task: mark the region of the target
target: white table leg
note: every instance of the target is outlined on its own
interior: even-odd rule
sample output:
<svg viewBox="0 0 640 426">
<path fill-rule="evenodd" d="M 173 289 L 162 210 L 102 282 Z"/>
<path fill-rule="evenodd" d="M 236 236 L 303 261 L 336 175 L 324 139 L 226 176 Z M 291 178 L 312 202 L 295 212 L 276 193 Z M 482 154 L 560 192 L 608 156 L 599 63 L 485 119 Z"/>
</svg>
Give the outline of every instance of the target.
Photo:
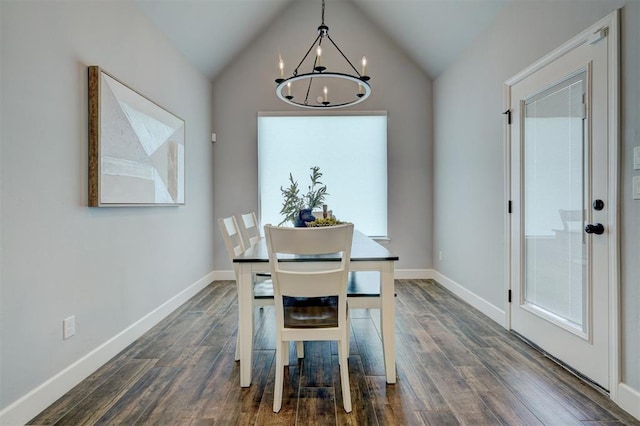
<svg viewBox="0 0 640 426">
<path fill-rule="evenodd" d="M 251 385 L 253 337 L 253 297 L 251 265 L 248 263 L 238 263 L 238 313 L 239 317 L 238 328 L 238 333 L 240 345 L 240 383 L 242 387 L 247 387 Z"/>
<path fill-rule="evenodd" d="M 386 377 L 387 383 L 392 384 L 396 383 L 395 345 L 395 299 L 394 295 L 395 291 L 394 278 L 394 264 L 391 260 L 390 262 L 383 262 L 383 266 L 381 272 L 381 328 Z"/>
</svg>

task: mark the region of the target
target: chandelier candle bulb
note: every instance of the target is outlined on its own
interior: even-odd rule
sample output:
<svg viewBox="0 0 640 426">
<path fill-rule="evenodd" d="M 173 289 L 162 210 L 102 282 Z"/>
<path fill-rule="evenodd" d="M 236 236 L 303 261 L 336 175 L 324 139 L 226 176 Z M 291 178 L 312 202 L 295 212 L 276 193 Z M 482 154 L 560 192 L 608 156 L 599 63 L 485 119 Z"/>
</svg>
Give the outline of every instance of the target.
<svg viewBox="0 0 640 426">
<path fill-rule="evenodd" d="M 279 54 L 279 61 L 278 65 L 279 69 L 279 78 L 275 79 L 276 84 L 280 84 L 284 82 L 285 81 L 284 74 L 284 62 L 281 56 Z"/>
<path fill-rule="evenodd" d="M 291 96 L 291 82 L 288 82 L 287 85 L 287 98 L 290 98 Z"/>
<path fill-rule="evenodd" d="M 323 93 L 324 91 L 324 101 L 327 102 L 328 100 L 328 90 L 327 86 L 324 86 Z"/>
<path fill-rule="evenodd" d="M 362 75 L 366 75 L 366 67 L 367 61 L 365 56 L 363 56 L 362 59 Z"/>
</svg>

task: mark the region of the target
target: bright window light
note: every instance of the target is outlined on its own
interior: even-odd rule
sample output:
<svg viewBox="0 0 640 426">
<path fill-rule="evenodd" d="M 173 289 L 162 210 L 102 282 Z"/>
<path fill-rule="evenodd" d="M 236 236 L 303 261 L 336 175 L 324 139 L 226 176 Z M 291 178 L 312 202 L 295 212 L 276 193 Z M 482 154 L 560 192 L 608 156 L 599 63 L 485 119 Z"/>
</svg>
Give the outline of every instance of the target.
<svg viewBox="0 0 640 426">
<path fill-rule="evenodd" d="M 328 195 L 325 201 L 337 219 L 354 223 L 356 229 L 369 236 L 387 237 L 387 112 L 368 113 L 354 115 L 287 115 L 272 113 L 260 113 L 258 117 L 258 165 L 260 220 L 262 224 L 279 224 L 284 218 L 279 214 L 283 199 L 280 188 L 289 186 L 289 173 L 297 180 L 302 193 L 306 192 L 310 181 L 311 167 L 318 166 L 323 174 L 321 181 L 327 185 Z"/>
</svg>

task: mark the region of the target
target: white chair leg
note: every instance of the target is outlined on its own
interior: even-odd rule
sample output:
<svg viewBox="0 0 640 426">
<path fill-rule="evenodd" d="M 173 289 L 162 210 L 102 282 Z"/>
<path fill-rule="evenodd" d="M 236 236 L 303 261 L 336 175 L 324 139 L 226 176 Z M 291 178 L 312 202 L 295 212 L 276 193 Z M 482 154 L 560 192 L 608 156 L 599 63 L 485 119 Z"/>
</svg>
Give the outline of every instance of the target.
<svg viewBox="0 0 640 426">
<path fill-rule="evenodd" d="M 349 356 L 350 346 L 350 317 L 348 312 L 347 311 L 346 322 L 346 354 L 345 356 L 347 360 Z"/>
<path fill-rule="evenodd" d="M 281 343 L 284 349 L 283 354 L 283 365 L 285 366 L 289 366 L 290 364 L 290 342 L 286 341 L 288 342 L 283 342 Z"/>
<path fill-rule="evenodd" d="M 350 413 L 352 410 L 350 388 L 348 366 L 348 361 L 347 357 L 348 353 L 348 348 L 346 339 L 339 342 L 339 352 L 340 366 L 339 366 L 341 377 L 341 382 L 343 401 L 343 405 L 345 412 Z"/>
<path fill-rule="evenodd" d="M 300 358 L 304 358 L 304 342 L 302 341 L 297 341 L 296 343 L 296 347 L 297 357 Z"/>
<path fill-rule="evenodd" d="M 239 337 L 239 324 L 240 322 L 238 318 L 238 325 L 237 334 L 235 352 L 235 356 L 234 354 L 235 361 L 239 361 L 240 359 L 239 348 L 240 344 Z M 237 283 L 237 279 L 236 282 L 236 291 L 239 292 Z"/>
<path fill-rule="evenodd" d="M 240 344 L 239 339 L 239 335 L 237 335 L 235 349 L 235 361 L 239 361 L 240 360 L 239 351 L 239 346 Z"/>
<path fill-rule="evenodd" d="M 284 374 L 284 360 L 288 359 L 289 355 L 288 350 L 288 342 L 278 342 L 276 350 L 276 366 L 275 377 L 274 394 L 273 411 L 276 413 L 280 411 L 282 403 L 283 384 Z"/>
</svg>

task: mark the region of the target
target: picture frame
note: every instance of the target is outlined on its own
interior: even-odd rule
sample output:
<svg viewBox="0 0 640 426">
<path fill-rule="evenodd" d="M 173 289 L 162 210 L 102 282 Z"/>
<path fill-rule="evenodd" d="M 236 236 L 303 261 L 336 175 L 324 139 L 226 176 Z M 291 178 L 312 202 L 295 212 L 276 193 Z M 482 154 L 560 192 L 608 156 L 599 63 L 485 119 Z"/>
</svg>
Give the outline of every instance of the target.
<svg viewBox="0 0 640 426">
<path fill-rule="evenodd" d="M 128 86 L 98 66 L 88 66 L 89 186 L 88 203 L 90 207 L 163 206 L 177 206 L 185 204 L 185 121 Z"/>
</svg>

